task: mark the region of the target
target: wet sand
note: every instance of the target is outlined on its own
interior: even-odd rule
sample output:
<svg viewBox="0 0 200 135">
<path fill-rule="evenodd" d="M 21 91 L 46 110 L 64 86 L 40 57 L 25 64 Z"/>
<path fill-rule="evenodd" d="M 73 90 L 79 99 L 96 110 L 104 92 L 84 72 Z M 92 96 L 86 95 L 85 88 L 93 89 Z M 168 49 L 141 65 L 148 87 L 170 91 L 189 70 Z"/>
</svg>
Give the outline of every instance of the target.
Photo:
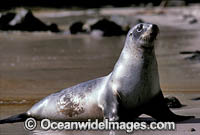
<svg viewBox="0 0 200 135">
<path fill-rule="evenodd" d="M 119 56 L 124 43 L 125 36 L 117 37 L 93 37 L 89 35 L 77 35 L 57 34 L 46 32 L 0 32 L 0 106 L 0 118 L 24 112 L 36 102 L 51 93 L 53 93 L 81 82 L 85 81 L 106 75 L 111 72 L 114 65 Z M 200 101 L 192 101 L 191 98 L 200 97 L 200 62 L 192 62 L 184 59 L 185 56 L 179 54 L 180 51 L 192 51 L 200 49 L 200 27 L 199 23 L 191 25 L 181 20 L 181 16 L 178 16 L 173 9 L 168 9 L 167 14 L 161 15 L 153 14 L 139 14 L 138 16 L 146 21 L 158 24 L 161 30 L 157 43 L 156 52 L 158 62 L 161 86 L 165 95 L 172 95 L 178 97 L 183 105 L 187 105 L 179 109 L 173 109 L 176 113 L 186 115 L 195 115 L 197 118 L 187 123 L 177 124 L 177 131 L 137 131 L 133 134 L 175 134 L 179 135 L 188 134 L 200 134 L 200 114 Z M 31 132 L 24 130 L 23 123 L 18 123 L 14 124 L 8 124 L 0 125 L 0 135 L 39 134 L 108 134 L 108 132 L 100 132 L 94 131 L 84 132 L 78 131 L 64 132 L 54 132 L 50 131 L 46 132 L 38 130 Z M 60 27 L 65 28 L 74 20 L 80 17 L 83 18 L 87 12 L 82 12 L 72 16 L 55 16 L 60 15 L 65 11 L 58 11 L 52 16 L 51 12 L 43 11 L 34 13 L 39 17 L 46 22 L 54 20 Z M 120 11 L 115 9 L 103 9 L 99 12 L 104 15 L 122 14 L 126 11 L 131 15 L 135 16 L 136 12 L 142 9 L 133 10 L 129 9 L 120 9 Z M 191 128 L 195 128 L 196 132 L 191 132 Z M 124 132 L 117 132 L 117 134 L 124 134 Z M 69 12 L 73 14 L 75 12 Z"/>
</svg>

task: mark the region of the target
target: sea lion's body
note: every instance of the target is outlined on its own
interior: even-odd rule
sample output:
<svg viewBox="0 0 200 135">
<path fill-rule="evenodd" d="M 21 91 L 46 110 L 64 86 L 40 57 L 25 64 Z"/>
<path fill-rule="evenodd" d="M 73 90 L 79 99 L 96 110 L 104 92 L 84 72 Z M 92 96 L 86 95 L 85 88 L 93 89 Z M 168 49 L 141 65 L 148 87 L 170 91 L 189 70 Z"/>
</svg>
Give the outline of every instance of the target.
<svg viewBox="0 0 200 135">
<path fill-rule="evenodd" d="M 141 23 L 132 28 L 128 33 L 124 47 L 120 56 L 112 71 L 109 75 L 79 84 L 50 95 L 34 105 L 31 109 L 28 110 L 25 114 L 3 120 L 0 121 L 0 123 L 22 121 L 26 117 L 33 117 L 39 120 L 46 118 L 53 120 L 80 121 L 84 121 L 90 119 L 104 119 L 106 118 L 113 121 L 132 121 L 140 115 L 144 113 L 149 115 L 161 121 L 179 121 L 191 118 L 190 116 L 178 116 L 171 112 L 167 106 L 160 88 L 159 78 L 156 59 L 154 49 L 154 40 L 155 40 L 159 30 L 157 26 L 153 24 Z"/>
</svg>

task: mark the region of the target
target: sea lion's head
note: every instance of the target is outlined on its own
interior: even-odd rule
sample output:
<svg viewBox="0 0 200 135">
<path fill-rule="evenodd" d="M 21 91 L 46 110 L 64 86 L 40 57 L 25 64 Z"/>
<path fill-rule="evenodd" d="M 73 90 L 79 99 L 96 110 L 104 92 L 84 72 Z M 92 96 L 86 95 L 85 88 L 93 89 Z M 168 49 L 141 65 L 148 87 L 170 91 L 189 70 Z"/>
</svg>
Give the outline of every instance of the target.
<svg viewBox="0 0 200 135">
<path fill-rule="evenodd" d="M 129 46 L 133 46 L 135 48 L 140 48 L 144 50 L 152 50 L 154 48 L 154 44 L 153 44 L 159 32 L 159 29 L 157 25 L 148 23 L 139 23 L 130 30 L 127 36 L 127 41 L 129 45 Z"/>
</svg>

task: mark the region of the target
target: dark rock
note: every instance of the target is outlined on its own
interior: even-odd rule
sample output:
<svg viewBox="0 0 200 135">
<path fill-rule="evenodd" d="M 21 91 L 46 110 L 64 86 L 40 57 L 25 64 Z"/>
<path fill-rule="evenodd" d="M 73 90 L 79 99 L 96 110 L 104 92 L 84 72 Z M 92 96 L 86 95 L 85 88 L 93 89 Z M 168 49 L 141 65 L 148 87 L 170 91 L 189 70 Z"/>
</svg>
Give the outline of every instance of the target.
<svg viewBox="0 0 200 135">
<path fill-rule="evenodd" d="M 188 20 L 189 24 L 193 24 L 198 22 L 199 21 L 195 18 L 191 18 Z"/>
<path fill-rule="evenodd" d="M 185 55 L 185 54 L 189 54 L 193 55 L 185 58 L 185 59 L 190 60 L 195 60 L 193 61 L 197 60 L 195 61 L 200 61 L 200 51 L 199 50 L 195 51 L 184 51 L 179 53 Z"/>
<path fill-rule="evenodd" d="M 95 30 L 99 30 L 103 32 L 103 36 L 117 36 L 126 34 L 122 29 L 122 27 L 114 22 L 106 19 L 102 19 L 100 20 L 96 23 L 92 25 L 91 26 L 91 31 Z"/>
<path fill-rule="evenodd" d="M 32 32 L 33 31 L 47 31 L 58 32 L 60 31 L 57 26 L 58 25 L 54 24 L 47 25 L 40 20 L 34 16 L 30 10 L 22 10 L 21 12 L 17 13 L 9 13 L 3 14 L 0 18 L 0 29 L 3 30 L 13 30 L 28 31 Z"/>
<path fill-rule="evenodd" d="M 47 26 L 50 31 L 53 32 L 60 32 L 60 30 L 58 28 L 57 24 L 53 23 L 51 24 L 48 26 Z"/>
<path fill-rule="evenodd" d="M 183 20 L 187 21 L 189 24 L 194 24 L 198 22 L 198 19 L 194 16 L 190 14 L 187 14 L 183 15 Z"/>
<path fill-rule="evenodd" d="M 16 14 L 14 13 L 8 13 L 6 14 L 2 14 L 0 17 L 0 29 L 3 30 L 7 30 L 9 27 L 9 22 L 14 18 Z"/>
<path fill-rule="evenodd" d="M 71 34 L 74 34 L 86 32 L 83 28 L 84 23 L 80 21 L 74 23 L 70 26 L 69 30 L 70 29 Z"/>
<path fill-rule="evenodd" d="M 179 53 L 182 54 L 194 54 L 195 53 L 200 54 L 200 51 L 198 50 L 194 51 L 183 51 Z"/>
<path fill-rule="evenodd" d="M 196 101 L 200 100 L 200 97 L 195 98 L 191 99 L 191 100 L 195 100 Z"/>
<path fill-rule="evenodd" d="M 167 104 L 169 108 L 181 108 L 183 106 L 180 102 L 176 97 L 165 97 L 165 101 Z"/>
<path fill-rule="evenodd" d="M 197 131 L 193 128 L 191 128 L 191 132 Z"/>
<path fill-rule="evenodd" d="M 200 55 L 199 54 L 195 54 L 190 57 L 186 58 L 187 59 L 192 60 L 196 60 L 200 61 Z"/>
</svg>

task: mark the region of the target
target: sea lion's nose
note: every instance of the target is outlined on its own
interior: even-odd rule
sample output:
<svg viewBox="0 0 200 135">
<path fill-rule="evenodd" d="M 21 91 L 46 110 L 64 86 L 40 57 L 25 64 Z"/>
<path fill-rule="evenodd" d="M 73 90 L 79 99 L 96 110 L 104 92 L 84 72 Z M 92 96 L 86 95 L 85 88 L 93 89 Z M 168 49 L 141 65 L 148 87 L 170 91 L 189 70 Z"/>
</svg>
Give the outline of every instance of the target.
<svg viewBox="0 0 200 135">
<path fill-rule="evenodd" d="M 151 24 L 151 28 L 153 33 L 158 33 L 159 31 L 159 29 L 157 25 L 155 24 Z"/>
</svg>

